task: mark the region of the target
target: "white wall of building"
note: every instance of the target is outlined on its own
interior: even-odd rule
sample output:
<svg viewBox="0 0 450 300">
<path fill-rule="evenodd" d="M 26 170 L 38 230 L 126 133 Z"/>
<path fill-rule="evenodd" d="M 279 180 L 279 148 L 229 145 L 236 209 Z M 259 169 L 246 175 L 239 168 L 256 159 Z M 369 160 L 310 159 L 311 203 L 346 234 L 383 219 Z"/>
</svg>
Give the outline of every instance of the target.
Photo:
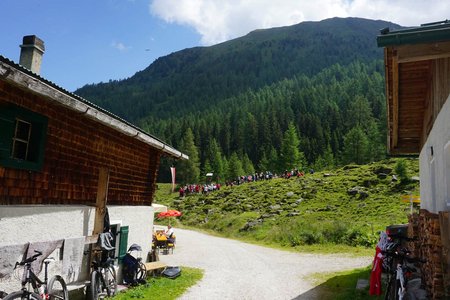
<svg viewBox="0 0 450 300">
<path fill-rule="evenodd" d="M 84 237 L 91 235 L 94 226 L 95 208 L 90 206 L 40 205 L 28 205 L 26 206 L 0 206 L 0 289 L 9 292 L 20 289 L 20 280 L 15 277 L 10 266 L 14 266 L 14 261 L 20 261 L 23 255 L 17 246 L 22 244 L 70 239 L 79 239 L 84 241 Z M 154 208 L 150 206 L 107 206 L 111 223 L 129 227 L 127 249 L 131 244 L 136 243 L 142 247 L 141 257 L 145 261 L 152 245 L 152 238 L 154 214 Z M 89 268 L 87 255 L 79 254 L 77 261 L 70 262 L 75 266 L 79 265 L 80 271 L 70 281 L 70 273 L 64 274 L 64 254 L 67 261 L 67 252 L 64 247 L 55 251 L 50 255 L 58 259 L 51 266 L 49 275 L 62 274 L 68 282 L 87 278 Z M 86 245 L 83 250 L 88 250 L 90 245 Z M 11 269 L 11 273 L 4 275 Z"/>
<path fill-rule="evenodd" d="M 420 154 L 420 182 L 421 208 L 426 209 L 431 212 L 436 213 L 440 211 L 450 211 L 450 102 L 448 98 L 438 116 L 428 137 L 426 142 L 423 147 Z"/>
</svg>

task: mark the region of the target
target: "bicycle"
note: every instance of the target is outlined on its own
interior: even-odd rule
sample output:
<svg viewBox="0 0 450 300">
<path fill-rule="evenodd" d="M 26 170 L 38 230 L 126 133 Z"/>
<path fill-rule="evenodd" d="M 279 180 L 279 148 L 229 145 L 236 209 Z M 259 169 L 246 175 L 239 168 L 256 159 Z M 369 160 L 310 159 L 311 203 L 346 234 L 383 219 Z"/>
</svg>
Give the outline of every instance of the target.
<svg viewBox="0 0 450 300">
<path fill-rule="evenodd" d="M 90 276 L 91 282 L 90 291 L 89 295 L 91 300 L 103 299 L 106 297 L 110 297 L 114 296 L 117 292 L 117 278 L 115 268 L 113 267 L 114 259 L 109 257 L 109 255 L 104 256 L 105 252 L 107 255 L 109 251 L 100 250 L 102 253 L 102 257 L 101 261 L 92 261 L 92 267 L 93 269 Z"/>
<path fill-rule="evenodd" d="M 15 269 L 19 266 L 24 266 L 24 270 L 21 282 L 22 287 L 20 291 L 13 292 L 5 296 L 2 300 L 21 299 L 44 300 L 55 300 L 57 299 L 68 300 L 68 292 L 66 284 L 63 278 L 59 275 L 55 275 L 48 280 L 48 264 L 55 259 L 47 257 L 44 261 L 45 268 L 44 269 L 44 281 L 40 280 L 33 271 L 31 265 L 37 258 L 42 255 L 42 252 L 35 250 L 36 254 L 20 262 L 16 262 L 14 269 Z"/>
<path fill-rule="evenodd" d="M 412 276 L 417 270 L 409 264 L 420 262 L 418 263 L 423 263 L 424 261 L 418 258 L 410 257 L 411 252 L 406 248 L 401 246 L 401 240 L 410 241 L 415 240 L 414 238 L 410 238 L 398 236 L 388 235 L 392 238 L 397 238 L 397 241 L 391 241 L 386 248 L 386 250 L 382 252 L 385 257 L 383 264 L 383 267 L 387 274 L 387 286 L 384 300 L 401 300 L 405 299 L 407 283 L 412 277 Z"/>
</svg>

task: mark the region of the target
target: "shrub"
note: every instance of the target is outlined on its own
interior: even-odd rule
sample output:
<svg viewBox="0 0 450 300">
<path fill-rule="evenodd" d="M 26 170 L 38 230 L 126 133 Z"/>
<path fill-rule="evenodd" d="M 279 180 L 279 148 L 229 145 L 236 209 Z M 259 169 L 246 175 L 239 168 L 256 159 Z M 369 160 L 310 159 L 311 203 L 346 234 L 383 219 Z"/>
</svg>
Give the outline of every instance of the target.
<svg viewBox="0 0 450 300">
<path fill-rule="evenodd" d="M 399 159 L 401 160 L 398 160 L 395 166 L 395 171 L 398 176 L 399 176 L 400 182 L 402 184 L 406 184 L 409 182 L 409 178 L 407 168 L 406 163 L 404 159 Z"/>
</svg>

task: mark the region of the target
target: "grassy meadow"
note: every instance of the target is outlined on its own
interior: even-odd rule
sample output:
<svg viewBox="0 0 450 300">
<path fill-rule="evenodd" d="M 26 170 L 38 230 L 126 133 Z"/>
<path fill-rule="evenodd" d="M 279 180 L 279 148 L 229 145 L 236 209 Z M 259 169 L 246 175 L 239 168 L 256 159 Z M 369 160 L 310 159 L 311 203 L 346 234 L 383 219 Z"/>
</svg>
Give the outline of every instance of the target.
<svg viewBox="0 0 450 300">
<path fill-rule="evenodd" d="M 334 170 L 319 172 L 289 179 L 279 178 L 242 184 L 228 187 L 224 186 L 218 191 L 211 192 L 206 195 L 191 195 L 180 198 L 177 192 L 171 193 L 171 184 L 158 184 L 154 202 L 166 205 L 171 209 L 178 209 L 184 214 L 180 217 L 171 220 L 172 224 L 207 231 L 214 234 L 269 246 L 297 251 L 320 252 L 348 252 L 366 254 L 368 249 L 371 253 L 381 230 L 392 224 L 402 224 L 407 222 L 407 216 L 410 211 L 410 205 L 401 201 L 401 195 L 419 195 L 418 160 L 411 158 L 396 159 L 392 158 L 386 160 L 365 165 L 348 165 Z M 405 167 L 402 174 L 397 174 L 399 162 Z M 157 224 L 166 224 L 168 219 L 156 220 Z"/>
</svg>

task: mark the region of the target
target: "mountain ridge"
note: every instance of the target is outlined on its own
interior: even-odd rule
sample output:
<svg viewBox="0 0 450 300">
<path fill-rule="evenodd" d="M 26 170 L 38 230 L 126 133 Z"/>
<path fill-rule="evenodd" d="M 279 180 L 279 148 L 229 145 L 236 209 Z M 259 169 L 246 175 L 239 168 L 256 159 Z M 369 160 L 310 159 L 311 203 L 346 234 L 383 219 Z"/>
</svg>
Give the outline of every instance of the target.
<svg viewBox="0 0 450 300">
<path fill-rule="evenodd" d="M 165 118 L 179 113 L 173 106 L 182 106 L 191 109 L 207 105 L 213 105 L 224 99 L 234 96 L 251 88 L 256 89 L 299 74 L 310 76 L 335 63 L 346 64 L 356 60 L 367 61 L 382 57 L 382 51 L 376 47 L 376 35 L 381 28 L 388 27 L 397 28 L 401 26 L 390 22 L 357 18 L 332 18 L 317 22 L 309 21 L 290 26 L 255 30 L 241 37 L 207 47 L 196 47 L 184 49 L 159 58 L 143 70 L 124 80 L 88 85 L 74 92 L 132 122 L 136 122 L 140 119 L 149 115 Z"/>
</svg>

